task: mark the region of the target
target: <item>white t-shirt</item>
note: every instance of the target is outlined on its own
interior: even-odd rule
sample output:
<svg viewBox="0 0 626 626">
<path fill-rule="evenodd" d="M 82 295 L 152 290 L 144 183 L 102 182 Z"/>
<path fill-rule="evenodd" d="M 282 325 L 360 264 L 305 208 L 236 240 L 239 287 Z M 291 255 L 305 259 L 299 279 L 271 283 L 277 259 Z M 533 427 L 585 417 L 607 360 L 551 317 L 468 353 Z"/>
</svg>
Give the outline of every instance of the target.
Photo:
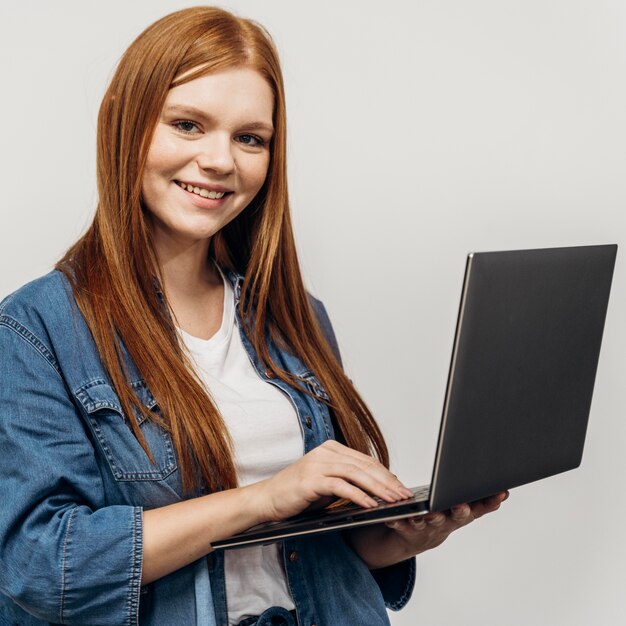
<svg viewBox="0 0 626 626">
<path fill-rule="evenodd" d="M 200 376 L 222 416 L 233 441 L 238 484 L 244 486 L 270 477 L 303 455 L 303 437 L 301 427 L 293 404 L 283 391 L 260 377 L 252 365 L 243 345 L 235 320 L 234 295 L 230 282 L 222 275 L 224 282 L 224 306 L 221 328 L 208 340 L 196 338 L 179 329 L 179 334 L 190 354 Z M 246 617 L 258 615 L 271 606 L 278 605 L 292 611 L 295 607 L 289 592 L 278 544 L 225 551 L 225 577 L 229 624 L 237 624 Z"/>
</svg>

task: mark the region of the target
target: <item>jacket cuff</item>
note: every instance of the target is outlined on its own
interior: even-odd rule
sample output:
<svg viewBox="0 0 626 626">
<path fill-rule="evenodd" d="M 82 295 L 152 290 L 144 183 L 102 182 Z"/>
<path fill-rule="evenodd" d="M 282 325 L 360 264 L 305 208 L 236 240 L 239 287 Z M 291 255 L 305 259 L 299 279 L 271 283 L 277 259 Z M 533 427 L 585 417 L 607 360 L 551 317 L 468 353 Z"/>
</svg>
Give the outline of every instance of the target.
<svg viewBox="0 0 626 626">
<path fill-rule="evenodd" d="M 409 559 L 384 568 L 371 570 L 371 573 L 378 585 L 382 594 L 386 608 L 396 611 L 401 609 L 406 605 L 410 598 L 414 589 L 416 574 L 416 558 L 413 557 Z"/>
<path fill-rule="evenodd" d="M 143 555 L 143 527 L 142 508 L 138 506 L 109 506 L 93 513 L 86 513 L 84 508 L 78 507 L 71 511 L 64 542 L 62 564 L 62 587 L 60 613 L 62 623 L 83 623 L 86 618 L 90 623 L 133 626 L 139 623 L 139 611 Z M 99 593 L 94 593 L 94 587 L 98 588 Z"/>
</svg>

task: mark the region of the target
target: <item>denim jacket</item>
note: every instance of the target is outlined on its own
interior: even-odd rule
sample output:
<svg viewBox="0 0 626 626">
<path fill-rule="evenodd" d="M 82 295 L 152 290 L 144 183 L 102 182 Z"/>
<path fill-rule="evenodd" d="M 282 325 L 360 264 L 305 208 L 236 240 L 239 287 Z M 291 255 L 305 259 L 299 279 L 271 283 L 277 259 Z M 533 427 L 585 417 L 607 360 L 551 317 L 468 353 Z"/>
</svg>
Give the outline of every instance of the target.
<svg viewBox="0 0 626 626">
<path fill-rule="evenodd" d="M 0 303 L 0 626 L 57 624 L 181 626 L 225 626 L 227 622 L 223 552 L 217 551 L 142 588 L 142 510 L 171 504 L 183 498 L 178 462 L 169 433 L 147 419 L 140 424 L 157 464 L 152 464 L 125 422 L 120 403 L 99 358 L 90 332 L 75 302 L 67 279 L 57 270 L 23 287 Z M 338 532 L 283 541 L 282 552 L 288 583 L 301 626 L 388 626 L 386 607 L 397 611 L 407 603 L 415 581 L 415 558 L 371 572 Z M 314 397 L 267 375 L 246 336 L 242 333 L 243 344 L 260 376 L 284 391 L 293 403 L 302 426 L 305 453 L 335 435 L 329 409 L 321 400 L 328 396 L 315 377 L 294 356 L 270 343 L 270 352 L 277 364 L 298 377 Z M 149 410 L 160 410 L 140 374 L 125 352 L 130 383 Z M 322 302 L 310 300 L 331 346 L 338 352 L 335 338 Z M 238 302 L 243 277 L 228 272 Z M 199 488 L 196 497 L 207 493 Z M 238 308 L 236 322 L 241 330 Z"/>
</svg>

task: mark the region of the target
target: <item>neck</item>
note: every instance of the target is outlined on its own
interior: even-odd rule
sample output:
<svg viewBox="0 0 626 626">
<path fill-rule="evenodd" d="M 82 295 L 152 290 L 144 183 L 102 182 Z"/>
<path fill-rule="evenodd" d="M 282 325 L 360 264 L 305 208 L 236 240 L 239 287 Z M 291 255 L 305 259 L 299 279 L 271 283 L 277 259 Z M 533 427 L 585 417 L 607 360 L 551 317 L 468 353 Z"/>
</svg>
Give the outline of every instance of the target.
<svg viewBox="0 0 626 626">
<path fill-rule="evenodd" d="M 187 298 L 197 297 L 221 284 L 221 278 L 214 264 L 208 258 L 210 239 L 197 240 L 192 242 L 176 240 L 161 232 L 155 231 L 153 235 L 154 246 L 163 281 L 163 288 L 168 298 L 177 296 Z"/>
<path fill-rule="evenodd" d="M 194 241 L 175 239 L 168 233 L 159 232 L 155 230 L 153 236 L 154 247 L 161 270 L 164 292 L 176 324 L 179 328 L 196 337 L 209 340 L 219 329 L 222 321 L 224 290 L 222 278 L 214 263 L 208 257 L 210 238 Z"/>
</svg>

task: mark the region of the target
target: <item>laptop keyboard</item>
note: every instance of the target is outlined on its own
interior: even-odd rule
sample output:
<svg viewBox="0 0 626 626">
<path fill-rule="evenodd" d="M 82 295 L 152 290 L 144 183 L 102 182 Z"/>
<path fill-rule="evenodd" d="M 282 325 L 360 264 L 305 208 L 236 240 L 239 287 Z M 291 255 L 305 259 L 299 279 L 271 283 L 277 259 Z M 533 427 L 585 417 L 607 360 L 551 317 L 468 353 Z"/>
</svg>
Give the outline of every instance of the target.
<svg viewBox="0 0 626 626">
<path fill-rule="evenodd" d="M 418 502 L 428 500 L 430 489 L 430 485 L 424 485 L 416 487 L 410 488 L 414 494 L 412 498 L 408 498 L 406 502 Z M 380 504 L 390 504 L 378 497 L 374 496 L 374 500 L 375 500 Z M 404 500 L 395 504 L 399 504 L 404 502 Z"/>
<path fill-rule="evenodd" d="M 411 488 L 414 494 L 414 499 L 417 501 L 427 500 L 429 498 L 430 490 L 430 485 L 423 485 L 417 487 Z"/>
</svg>

